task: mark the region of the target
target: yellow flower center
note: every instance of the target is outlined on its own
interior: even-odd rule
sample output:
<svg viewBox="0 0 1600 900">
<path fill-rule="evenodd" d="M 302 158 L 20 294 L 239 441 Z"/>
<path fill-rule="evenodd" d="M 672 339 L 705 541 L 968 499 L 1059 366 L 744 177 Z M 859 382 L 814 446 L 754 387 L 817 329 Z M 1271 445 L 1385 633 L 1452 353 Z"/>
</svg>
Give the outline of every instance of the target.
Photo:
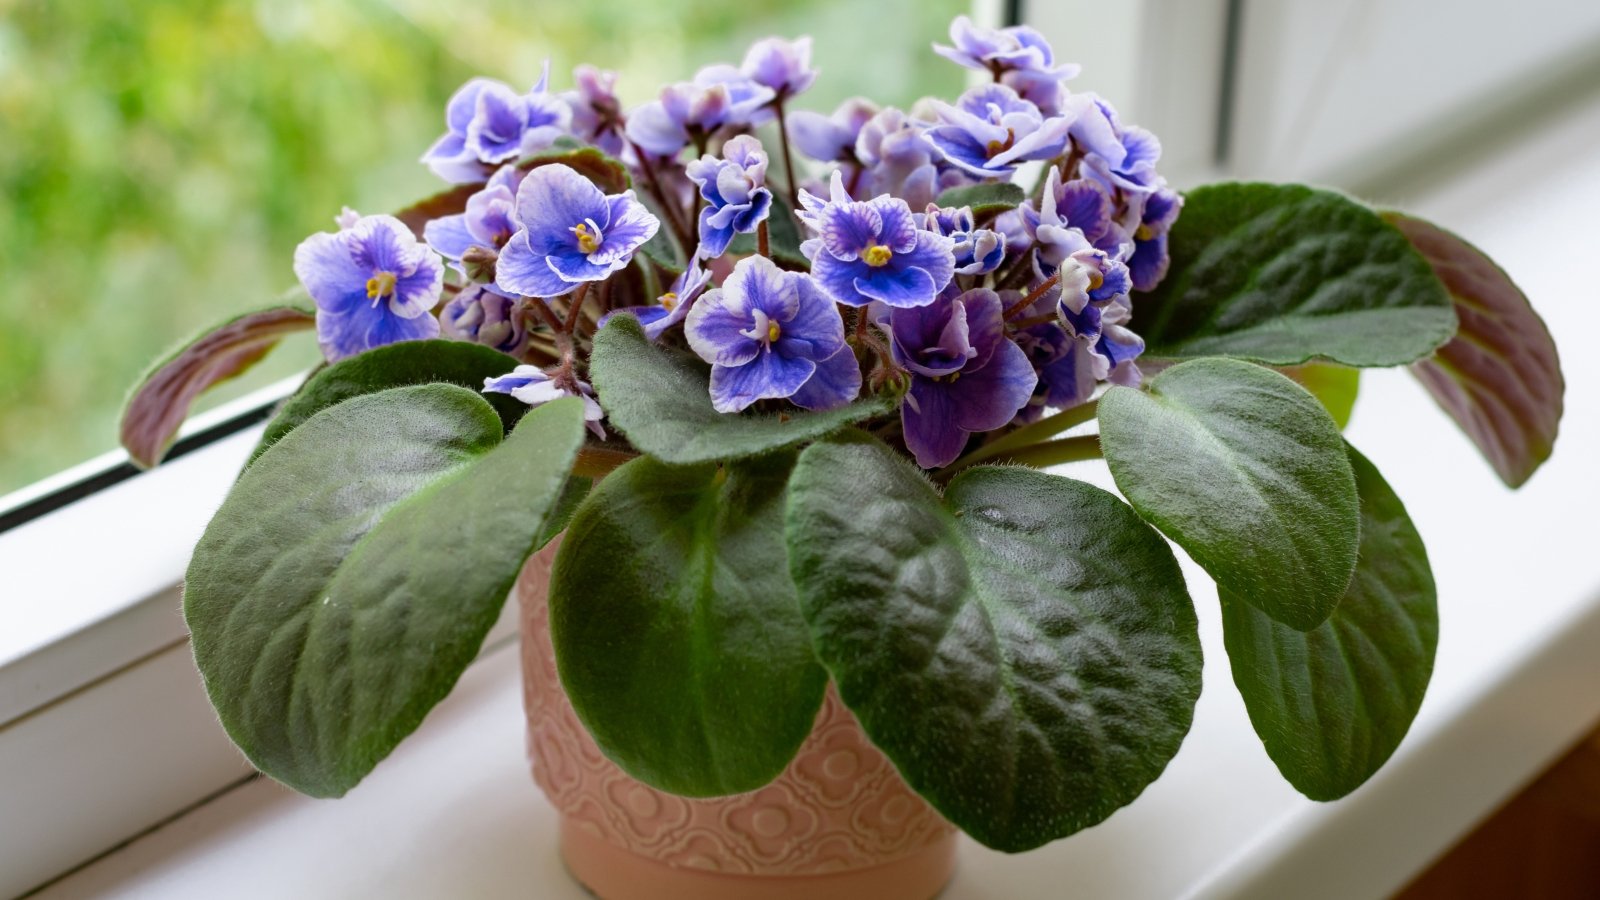
<svg viewBox="0 0 1600 900">
<path fill-rule="evenodd" d="M 1141 224 L 1136 231 L 1135 236 L 1138 241 L 1149 241 L 1155 236 L 1152 228 L 1146 224 Z"/>
<path fill-rule="evenodd" d="M 576 237 L 580 250 L 586 254 L 595 252 L 600 247 L 600 241 L 597 235 L 591 231 L 586 223 L 581 223 L 570 228 Z"/>
<path fill-rule="evenodd" d="M 367 296 L 375 302 L 386 296 L 393 295 L 397 281 L 397 274 L 387 271 L 380 271 L 368 279 L 366 283 Z"/>
<path fill-rule="evenodd" d="M 673 310 L 677 304 L 678 298 L 677 293 L 669 291 L 659 297 L 659 302 L 662 308 L 669 312 Z"/>
<path fill-rule="evenodd" d="M 1096 269 L 1090 269 L 1088 273 L 1089 285 L 1089 290 L 1098 290 L 1104 283 L 1104 279 L 1102 274 Z"/>
<path fill-rule="evenodd" d="M 893 258 L 893 254 L 889 247 L 877 244 L 871 244 L 861 256 L 869 266 L 880 267 L 887 264 Z"/>
<path fill-rule="evenodd" d="M 1015 135 L 1013 129 L 1007 129 L 1007 138 L 1003 141 L 989 141 L 986 146 L 987 154 L 991 158 L 1011 148 L 1015 142 Z"/>
<path fill-rule="evenodd" d="M 768 339 L 768 343 L 776 342 L 779 338 L 781 333 L 779 324 L 775 321 L 770 321 L 767 330 Z"/>
</svg>

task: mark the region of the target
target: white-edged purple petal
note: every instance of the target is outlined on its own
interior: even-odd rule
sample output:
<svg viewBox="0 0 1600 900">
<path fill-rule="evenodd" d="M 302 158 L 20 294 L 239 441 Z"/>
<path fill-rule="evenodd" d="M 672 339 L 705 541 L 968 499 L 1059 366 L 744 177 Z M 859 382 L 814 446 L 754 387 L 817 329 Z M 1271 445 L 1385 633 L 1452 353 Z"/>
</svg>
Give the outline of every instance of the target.
<svg viewBox="0 0 1600 900">
<path fill-rule="evenodd" d="M 688 312 L 685 323 L 685 336 L 690 346 L 701 358 L 715 366 L 741 366 L 753 360 L 763 349 L 763 344 L 744 333 L 751 328 L 752 319 L 741 303 L 730 308 L 730 304 L 738 303 L 738 298 L 731 297 L 725 288 L 709 291 L 701 297 Z"/>
<path fill-rule="evenodd" d="M 564 295 L 572 290 L 572 285 L 558 276 L 548 265 L 546 254 L 536 252 L 530 248 L 527 230 L 516 233 L 500 252 L 496 265 L 496 286 L 507 294 L 546 298 Z"/>
<path fill-rule="evenodd" d="M 440 217 L 429 221 L 424 225 L 424 237 L 429 246 L 448 259 L 459 260 L 468 248 L 478 243 L 467 227 L 465 213 Z"/>
<path fill-rule="evenodd" d="M 846 405 L 858 396 L 862 383 L 860 366 L 851 348 L 844 346 L 831 356 L 816 363 L 816 371 L 790 398 L 791 402 L 802 408 L 815 411 L 837 408 Z"/>
<path fill-rule="evenodd" d="M 754 359 L 742 365 L 732 366 L 714 365 L 710 380 L 710 392 L 714 408 L 719 412 L 732 413 L 741 411 L 757 400 L 792 397 L 814 374 L 818 366 L 813 360 L 802 358 L 785 358 L 773 350 L 763 348 Z"/>
<path fill-rule="evenodd" d="M 631 259 L 634 252 L 655 235 L 659 227 L 659 220 L 641 203 L 636 200 L 632 189 L 619 194 L 606 197 L 609 225 L 605 227 L 602 244 L 595 252 L 588 254 L 589 261 L 597 265 L 607 265 L 617 268 L 619 263 L 624 265 Z"/>
<path fill-rule="evenodd" d="M 553 240 L 577 246 L 572 228 L 592 220 L 603 230 L 609 225 L 610 207 L 605 196 L 598 187 L 571 168 L 562 164 L 551 164 L 535 168 L 526 175 L 517 191 L 517 214 L 524 227 L 535 239 L 529 243 L 532 248 L 551 252 Z"/>
</svg>

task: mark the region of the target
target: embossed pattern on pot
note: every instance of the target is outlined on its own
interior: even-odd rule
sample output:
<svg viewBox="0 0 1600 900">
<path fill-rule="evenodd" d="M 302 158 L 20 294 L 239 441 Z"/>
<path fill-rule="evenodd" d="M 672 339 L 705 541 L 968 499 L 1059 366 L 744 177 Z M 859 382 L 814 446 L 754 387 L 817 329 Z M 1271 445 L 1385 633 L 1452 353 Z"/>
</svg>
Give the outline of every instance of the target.
<svg viewBox="0 0 1600 900">
<path fill-rule="evenodd" d="M 558 539 L 528 561 L 515 591 L 521 609 L 525 700 L 528 717 L 528 747 L 535 780 L 572 828 L 668 866 L 730 874 L 789 876 L 823 875 L 875 867 L 903 859 L 951 837 L 955 829 L 907 786 L 884 755 L 872 746 L 830 685 L 813 732 L 788 768 L 772 784 L 750 793 L 723 798 L 693 799 L 667 794 L 636 781 L 606 759 L 580 723 L 558 680 L 548 625 L 547 585 Z"/>
</svg>

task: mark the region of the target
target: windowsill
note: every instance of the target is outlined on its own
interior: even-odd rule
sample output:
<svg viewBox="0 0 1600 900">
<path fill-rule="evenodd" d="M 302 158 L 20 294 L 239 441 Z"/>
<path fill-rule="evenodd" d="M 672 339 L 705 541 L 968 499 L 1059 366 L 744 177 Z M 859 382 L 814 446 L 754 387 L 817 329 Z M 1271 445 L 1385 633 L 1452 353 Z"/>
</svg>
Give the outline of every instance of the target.
<svg viewBox="0 0 1600 900">
<path fill-rule="evenodd" d="M 1589 151 L 1600 138 L 1600 98 L 1591 98 L 1562 120 L 1502 155 L 1407 201 L 1407 207 L 1469 237 L 1499 260 L 1535 300 L 1566 353 L 1567 409 L 1556 456 L 1521 493 L 1508 492 L 1418 385 L 1400 371 L 1368 372 L 1349 436 L 1385 473 L 1405 501 L 1427 543 L 1439 587 L 1443 633 L 1432 687 L 1410 736 L 1383 773 L 1349 799 L 1326 805 L 1305 801 L 1282 781 L 1263 752 L 1231 685 L 1210 581 L 1186 563 L 1207 653 L 1206 684 L 1191 734 L 1164 776 L 1138 800 L 1100 826 L 1031 854 L 1005 857 L 967 842 L 948 899 L 1057 897 L 1064 882 L 1082 897 L 1374 897 L 1396 889 L 1600 719 L 1600 610 L 1600 564 L 1593 557 L 1589 511 L 1600 505 L 1600 483 L 1590 469 L 1600 452 L 1600 359 L 1577 352 L 1579 339 L 1600 332 L 1600 308 L 1590 302 L 1593 232 L 1587 211 L 1600 202 L 1600 161 Z M 555 856 L 555 816 L 527 777 L 515 644 L 502 642 L 466 674 L 453 695 L 364 783 L 339 802 L 309 801 L 261 778 L 244 783 L 47 888 L 41 898 L 95 895 L 236 896 L 248 884 L 271 896 L 442 896 L 583 898 Z M 1069 473 L 1109 487 L 1102 468 L 1079 465 Z"/>
</svg>

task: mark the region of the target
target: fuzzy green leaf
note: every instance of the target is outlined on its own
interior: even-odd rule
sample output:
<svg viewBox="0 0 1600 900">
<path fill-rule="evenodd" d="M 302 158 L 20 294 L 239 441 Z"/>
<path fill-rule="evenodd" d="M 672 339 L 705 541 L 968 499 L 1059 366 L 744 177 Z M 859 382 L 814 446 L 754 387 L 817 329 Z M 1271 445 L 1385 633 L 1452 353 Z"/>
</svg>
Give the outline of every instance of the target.
<svg viewBox="0 0 1600 900">
<path fill-rule="evenodd" d="M 448 692 L 476 654 L 560 494 L 584 434 L 581 403 L 566 398 L 535 409 L 507 439 L 500 418 L 478 394 L 453 385 L 429 384 L 359 396 L 317 413 L 266 452 L 238 480 L 197 546 L 186 577 L 184 608 L 197 663 L 225 730 L 258 769 L 306 794 L 339 797 L 363 778 Z"/>
<path fill-rule="evenodd" d="M 884 396 L 859 400 L 841 409 L 813 412 L 723 414 L 714 409 L 709 396 L 709 369 L 697 360 L 652 344 L 632 316 L 616 316 L 596 335 L 591 363 L 592 379 L 609 420 L 638 450 L 673 464 L 689 464 L 753 456 L 816 439 L 852 423 L 890 412 L 894 404 Z"/>
<path fill-rule="evenodd" d="M 552 636 L 562 682 L 579 716 L 604 753 L 630 775 L 660 789 L 686 796 L 719 796 L 755 790 L 781 774 L 811 730 L 826 687 L 826 675 L 815 660 L 786 566 L 783 530 L 784 487 L 795 455 L 783 453 L 728 465 L 670 466 L 645 456 L 623 465 L 600 483 L 574 516 L 556 561 L 550 595 Z"/>
<path fill-rule="evenodd" d="M 935 202 L 942 208 L 971 207 L 975 217 L 985 217 L 1014 209 L 1024 202 L 1026 195 L 1022 187 L 1009 183 L 990 183 L 951 188 L 939 194 Z"/>
<path fill-rule="evenodd" d="M 462 341 L 424 340 L 408 341 L 382 346 L 336 362 L 317 371 L 276 413 L 251 456 L 251 464 L 272 445 L 319 411 L 351 398 L 396 387 L 444 382 L 479 391 L 485 378 L 506 374 L 516 367 L 518 360 L 487 347 Z M 483 394 L 509 431 L 529 408 L 524 403 L 504 394 Z"/>
<path fill-rule="evenodd" d="M 1331 801 L 1352 792 L 1374 774 L 1398 747 L 1418 711 L 1431 676 L 1438 634 L 1435 586 L 1423 544 L 1402 503 L 1371 463 L 1352 448 L 1348 449 L 1361 497 L 1360 561 L 1349 587 L 1329 621 L 1306 633 L 1278 623 L 1221 589 L 1225 642 L 1235 683 L 1243 696 L 1253 726 L 1284 777 L 1308 798 Z"/>
<path fill-rule="evenodd" d="M 1149 382 L 1147 391 L 1112 386 L 1098 403 L 1102 450 L 1119 489 L 1139 513 L 1184 548 L 1222 586 L 1279 621 L 1305 631 L 1317 627 L 1330 615 L 1349 582 L 1356 563 L 1359 511 L 1355 482 L 1337 426 L 1317 399 L 1282 374 L 1245 362 L 1220 358 L 1185 362 L 1162 372 Z"/>
<path fill-rule="evenodd" d="M 790 565 L 818 656 L 837 684 L 841 698 L 911 786 L 964 832 L 996 850 L 1024 851 L 1098 823 L 1136 797 L 1160 774 L 1187 734 L 1201 686 L 1201 653 L 1195 615 L 1171 548 L 1116 497 L 1093 486 L 1022 468 L 977 467 L 955 476 L 941 497 L 919 470 L 883 443 L 854 430 L 806 448 L 791 479 L 787 525 Z"/>
<path fill-rule="evenodd" d="M 1218 355 L 1238 357 L 1274 365 L 1296 365 L 1317 358 L 1359 367 L 1404 365 L 1426 356 L 1452 336 L 1457 322 L 1449 297 L 1430 267 L 1400 231 L 1365 206 L 1339 194 L 1298 185 L 1226 183 L 1202 187 L 1186 195 L 1184 208 L 1170 235 L 1171 268 L 1157 290 L 1139 298 L 1137 326 L 1152 357 L 1189 358 Z"/>
</svg>

